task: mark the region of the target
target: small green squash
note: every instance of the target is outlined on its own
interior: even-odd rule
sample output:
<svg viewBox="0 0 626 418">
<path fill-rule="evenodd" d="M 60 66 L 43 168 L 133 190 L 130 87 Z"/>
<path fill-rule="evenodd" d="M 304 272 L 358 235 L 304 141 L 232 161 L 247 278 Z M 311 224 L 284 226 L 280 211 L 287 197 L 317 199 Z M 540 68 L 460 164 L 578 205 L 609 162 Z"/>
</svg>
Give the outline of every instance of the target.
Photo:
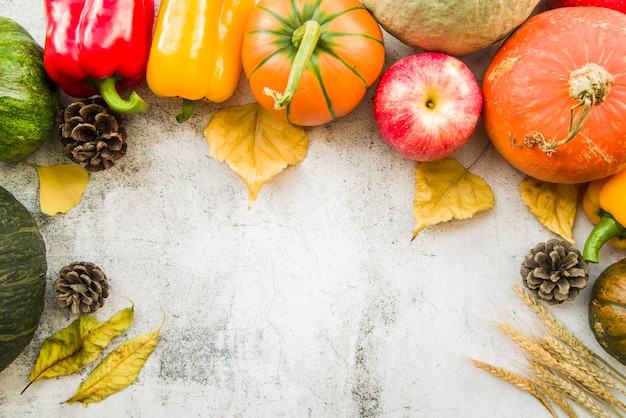
<svg viewBox="0 0 626 418">
<path fill-rule="evenodd" d="M 623 364 L 626 364 L 626 258 L 607 267 L 597 278 L 592 288 L 589 306 L 589 324 L 597 340 L 604 350 Z"/>
<path fill-rule="evenodd" d="M 47 267 L 45 242 L 31 213 L 10 193 L 0 186 L 0 372 L 6 368 L 24 349 L 31 341 L 38 326 L 44 306 Z"/>
<path fill-rule="evenodd" d="M 6 161 L 23 159 L 36 149 L 52 135 L 59 107 L 58 88 L 49 78 L 45 70 L 43 60 L 43 49 L 21 25 L 8 18 L 0 17 L 0 160 Z"/>
</svg>

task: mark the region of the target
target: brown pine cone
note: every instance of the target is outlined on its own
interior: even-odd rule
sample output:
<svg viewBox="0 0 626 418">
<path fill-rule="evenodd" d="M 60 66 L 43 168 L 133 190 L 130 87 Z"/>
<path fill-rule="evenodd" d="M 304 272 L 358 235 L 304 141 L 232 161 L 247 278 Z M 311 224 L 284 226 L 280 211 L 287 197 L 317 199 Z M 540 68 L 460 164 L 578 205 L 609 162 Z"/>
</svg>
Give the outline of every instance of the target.
<svg viewBox="0 0 626 418">
<path fill-rule="evenodd" d="M 567 300 L 574 300 L 582 289 L 586 287 L 589 276 L 589 265 L 582 257 L 581 252 L 566 241 L 558 239 L 552 239 L 544 243 L 537 244 L 526 256 L 521 266 L 521 273 L 524 285 L 538 298 L 550 304 L 559 304 Z"/>
<path fill-rule="evenodd" d="M 61 142 L 65 149 L 65 154 L 73 161 L 78 164 L 84 165 L 85 169 L 92 172 L 106 170 L 112 167 L 116 161 L 126 154 L 127 146 L 125 128 L 119 124 L 119 115 L 111 110 L 103 99 L 99 96 L 72 103 L 60 112 L 60 123 L 59 128 Z"/>
<path fill-rule="evenodd" d="M 70 309 L 73 314 L 77 315 L 95 312 L 99 308 L 104 305 L 104 299 L 108 298 L 110 284 L 108 279 L 103 271 L 93 263 L 89 262 L 74 262 L 69 265 L 63 267 L 60 271 L 60 275 L 55 282 L 54 286 L 57 302 L 60 307 Z"/>
</svg>

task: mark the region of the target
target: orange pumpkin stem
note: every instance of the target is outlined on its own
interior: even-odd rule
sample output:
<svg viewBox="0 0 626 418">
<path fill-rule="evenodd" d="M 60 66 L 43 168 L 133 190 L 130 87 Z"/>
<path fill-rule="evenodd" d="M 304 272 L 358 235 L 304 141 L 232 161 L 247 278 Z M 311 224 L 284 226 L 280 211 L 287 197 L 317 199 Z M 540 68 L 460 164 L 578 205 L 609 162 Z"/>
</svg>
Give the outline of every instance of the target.
<svg viewBox="0 0 626 418">
<path fill-rule="evenodd" d="M 578 100 L 578 103 L 570 109 L 570 120 L 568 134 L 565 138 L 557 142 L 544 140 L 540 145 L 540 149 L 550 155 L 555 152 L 558 147 L 567 143 L 575 137 L 583 127 L 594 106 L 604 102 L 614 81 L 614 76 L 603 67 L 594 63 L 590 63 L 572 72 L 569 79 L 569 91 L 571 99 Z M 582 106 L 582 110 L 577 119 L 574 116 L 575 109 Z"/>
<path fill-rule="evenodd" d="M 292 37 L 292 45 L 298 49 L 292 62 L 292 66 L 284 93 L 273 90 L 266 87 L 263 93 L 275 99 L 274 109 L 280 110 L 290 103 L 297 90 L 303 75 L 314 52 L 317 47 L 317 44 L 321 35 L 321 26 L 316 20 L 308 20 L 300 27 L 293 32 Z"/>
</svg>

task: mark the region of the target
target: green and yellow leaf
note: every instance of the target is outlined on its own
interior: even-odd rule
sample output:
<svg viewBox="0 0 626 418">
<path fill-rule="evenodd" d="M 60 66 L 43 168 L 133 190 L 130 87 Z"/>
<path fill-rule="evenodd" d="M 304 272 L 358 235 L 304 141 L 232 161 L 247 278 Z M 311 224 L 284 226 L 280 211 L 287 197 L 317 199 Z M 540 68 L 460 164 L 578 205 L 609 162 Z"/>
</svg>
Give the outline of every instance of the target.
<svg viewBox="0 0 626 418">
<path fill-rule="evenodd" d="M 43 342 L 36 362 L 28 377 L 29 381 L 33 382 L 40 379 L 68 375 L 79 370 L 85 365 L 95 360 L 104 349 L 108 346 L 112 339 L 126 331 L 132 323 L 134 316 L 134 310 L 132 306 L 119 311 L 111 317 L 109 321 L 99 322 L 93 317 L 82 315 L 65 328 Z"/>
<path fill-rule="evenodd" d="M 80 385 L 75 394 L 65 402 L 72 403 L 79 402 L 86 406 L 91 403 L 99 402 L 111 395 L 124 389 L 134 382 L 145 363 L 154 350 L 158 341 L 161 328 L 165 320 L 165 314 L 163 320 L 157 329 L 149 333 L 143 334 L 125 342 L 106 356 Z"/>
<path fill-rule="evenodd" d="M 215 112 L 205 129 L 204 133 L 211 155 L 219 161 L 226 161 L 231 169 L 244 181 L 248 190 L 249 208 L 256 200 L 259 192 L 263 185 L 272 179 L 288 166 L 297 164 L 305 158 L 308 147 L 308 137 L 304 128 L 276 118 L 265 110 L 257 103 L 253 102 L 245 105 L 229 107 Z"/>
<path fill-rule="evenodd" d="M 413 235 L 413 239 L 424 229 L 435 224 L 455 219 L 465 219 L 470 218 L 479 212 L 491 209 L 494 204 L 494 196 L 490 187 L 482 178 L 469 172 L 459 163 L 455 159 L 447 158 L 442 160 L 431 162 L 421 162 L 417 164 L 413 211 L 415 219 L 415 227 Z"/>
<path fill-rule="evenodd" d="M 576 215 L 580 189 L 578 185 L 572 184 L 558 184 L 545 182 L 529 177 L 520 182 L 519 187 L 520 194 L 523 201 L 530 211 L 539 221 L 542 225 L 571 243 L 575 242 L 573 235 L 573 228 Z"/>
<path fill-rule="evenodd" d="M 37 170 L 39 178 L 39 188 L 40 206 L 43 213 L 52 216 L 62 213 L 66 213 L 80 202 L 83 194 L 88 184 L 89 176 L 88 172 L 78 165 L 70 164 L 58 164 L 47 166 L 33 166 Z"/>
</svg>

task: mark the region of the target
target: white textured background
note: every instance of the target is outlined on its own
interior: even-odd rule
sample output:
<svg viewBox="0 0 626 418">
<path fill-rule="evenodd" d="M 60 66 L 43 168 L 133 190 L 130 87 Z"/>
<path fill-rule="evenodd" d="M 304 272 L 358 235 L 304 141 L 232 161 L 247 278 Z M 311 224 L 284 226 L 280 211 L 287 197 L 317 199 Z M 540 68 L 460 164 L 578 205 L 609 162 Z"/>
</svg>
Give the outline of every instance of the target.
<svg viewBox="0 0 626 418">
<path fill-rule="evenodd" d="M 415 163 L 399 156 L 378 138 L 371 114 L 372 90 L 352 114 L 324 126 L 307 129 L 311 143 L 305 161 L 286 170 L 261 190 L 257 201 L 249 211 L 245 185 L 226 165 L 210 157 L 202 132 L 212 112 L 224 106 L 252 101 L 243 78 L 235 96 L 225 104 L 199 103 L 193 118 L 181 126 L 174 119 L 181 103 L 174 99 L 157 99 L 143 84 L 137 91 L 153 106 L 147 113 L 125 117 L 130 152 L 110 171 L 93 174 L 81 204 L 66 214 L 48 218 L 39 211 L 37 174 L 23 163 L 0 163 L 0 184 L 14 194 L 34 215 L 48 244 L 49 280 L 46 308 L 33 342 L 0 376 L 0 417 L 151 417 L 156 416 L 217 417 L 509 417 L 548 416 L 544 409 L 529 395 L 471 366 L 466 359 L 471 357 L 522 372 L 526 363 L 515 347 L 496 327 L 494 322 L 507 322 L 532 332 L 536 323 L 514 294 L 512 284 L 522 284 L 518 269 L 524 255 L 536 244 L 552 238 L 521 202 L 516 186 L 523 177 L 498 156 L 479 127 L 469 144 L 453 156 L 490 184 L 496 197 L 495 208 L 465 221 L 453 221 L 426 229 L 411 243 L 414 222 L 412 208 Z M 133 300 L 137 319 L 125 335 L 111 345 L 158 327 L 163 311 L 168 315 L 158 346 L 133 385 L 103 402 L 86 407 L 64 404 L 95 364 L 72 376 L 36 382 L 20 396 L 42 341 L 75 319 L 55 305 L 51 286 L 60 268 L 73 261 L 91 261 L 101 266 L 113 282 L 108 304 L 94 315 L 103 321 Z M 43 1 L 0 0 L 0 14 L 17 20 L 42 44 L 44 33 Z M 550 309 L 593 349 L 601 352 L 586 323 L 590 287 L 574 302 Z M 38 164 L 67 162 L 58 143 L 49 141 L 28 159 Z M 464 58 L 480 79 L 495 48 Z M 387 65 L 414 51 L 387 36 Z M 602 253 L 602 265 L 592 267 L 592 279 L 607 265 L 625 256 L 606 247 Z M 574 233 L 580 249 L 591 227 L 580 212 Z"/>
</svg>

